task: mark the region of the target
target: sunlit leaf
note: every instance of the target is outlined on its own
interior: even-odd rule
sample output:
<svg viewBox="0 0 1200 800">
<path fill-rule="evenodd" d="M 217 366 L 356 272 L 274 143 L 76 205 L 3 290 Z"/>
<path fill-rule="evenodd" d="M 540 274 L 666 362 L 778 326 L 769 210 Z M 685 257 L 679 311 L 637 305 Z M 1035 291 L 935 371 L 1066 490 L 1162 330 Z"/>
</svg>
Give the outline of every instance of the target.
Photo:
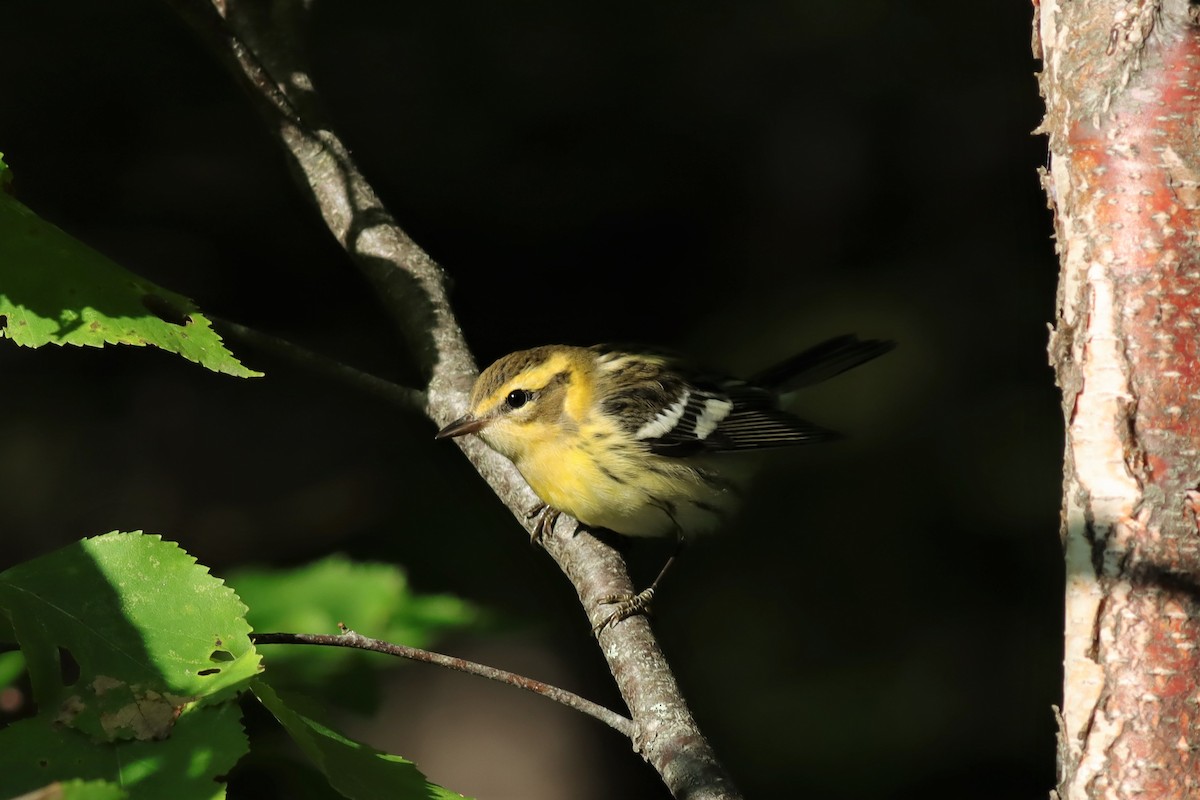
<svg viewBox="0 0 1200 800">
<path fill-rule="evenodd" d="M 149 345 L 176 353 L 211 370 L 241 377 L 251 377 L 263 374 L 244 367 L 225 347 L 208 320 L 188 298 L 160 287 L 128 271 L 41 218 L 2 189 L 8 171 L 0 169 L 0 337 L 31 348 L 48 344 L 94 346 L 109 344 Z"/>
<path fill-rule="evenodd" d="M 153 535 L 111 533 L 80 542 L 0 573 L 0 608 L 8 613 L 29 669 L 34 698 L 43 713 L 53 713 L 60 723 L 80 729 L 99 739 L 158 739 L 169 735 L 176 718 L 192 703 L 231 696 L 259 672 L 259 658 L 248 638 L 245 609 L 233 591 L 178 546 Z M 70 675 L 70 662 L 77 664 L 78 676 Z"/>
</svg>

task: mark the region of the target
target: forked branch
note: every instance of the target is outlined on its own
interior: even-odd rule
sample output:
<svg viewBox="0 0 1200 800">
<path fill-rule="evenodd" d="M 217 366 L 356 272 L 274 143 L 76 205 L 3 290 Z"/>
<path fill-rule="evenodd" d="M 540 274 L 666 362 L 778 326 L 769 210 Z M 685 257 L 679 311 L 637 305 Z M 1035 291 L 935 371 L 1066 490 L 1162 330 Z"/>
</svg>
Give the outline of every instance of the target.
<svg viewBox="0 0 1200 800">
<path fill-rule="evenodd" d="M 408 342 L 409 349 L 427 377 L 425 413 L 440 427 L 463 413 L 477 367 L 449 304 L 445 273 L 396 223 L 352 160 L 346 147 L 320 118 L 301 43 L 309 3 L 299 0 L 241 2 L 237 0 L 168 0 L 195 28 L 212 51 L 249 90 L 250 97 L 287 152 L 305 191 L 310 193 L 329 229 L 370 283 Z M 741 796 L 693 720 L 667 662 L 644 617 L 634 617 L 600 632 L 598 641 L 634 721 L 634 746 L 659 773 L 674 796 L 691 800 L 730 800 Z M 611 613 L 600 600 L 608 596 L 633 593 L 624 560 L 611 548 L 584 532 L 574 536 L 576 521 L 563 516 L 542 545 L 573 583 L 593 627 Z M 456 441 L 485 480 L 528 532 L 534 523 L 525 514 L 538 501 L 512 465 L 471 436 Z"/>
</svg>

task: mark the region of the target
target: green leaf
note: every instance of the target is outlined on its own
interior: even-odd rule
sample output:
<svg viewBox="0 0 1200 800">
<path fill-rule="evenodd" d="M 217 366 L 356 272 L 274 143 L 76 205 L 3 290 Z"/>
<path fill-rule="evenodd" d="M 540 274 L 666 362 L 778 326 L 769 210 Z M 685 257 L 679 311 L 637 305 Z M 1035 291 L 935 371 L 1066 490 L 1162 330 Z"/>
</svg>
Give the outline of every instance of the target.
<svg viewBox="0 0 1200 800">
<path fill-rule="evenodd" d="M 0 190 L 0 335 L 26 347 L 39 347 L 47 344 L 93 346 L 108 344 L 150 345 L 178 354 L 209 369 L 240 377 L 255 377 L 263 374 L 244 367 L 225 347 L 208 320 L 190 300 L 131 273 L 44 220 L 9 195 Z"/>
<path fill-rule="evenodd" d="M 26 668 L 23 654 L 19 651 L 0 652 L 0 690 L 14 682 L 24 673 Z"/>
<path fill-rule="evenodd" d="M 449 595 L 416 595 L 411 590 L 403 570 L 396 565 L 373 562 L 355 562 L 343 555 L 334 555 L 304 566 L 287 569 L 235 569 L 229 574 L 228 583 L 236 588 L 249 607 L 248 618 L 255 630 L 322 632 L 335 632 L 339 622 L 377 637 L 400 640 L 414 646 L 421 646 L 443 631 L 477 624 L 483 615 L 469 603 Z"/>
<path fill-rule="evenodd" d="M 77 731 L 54 724 L 46 715 L 20 721 L 0 731 L 0 749 L 5 767 L 2 782 L 6 797 L 36 790 L 55 781 L 106 780 L 125 788 L 130 798 L 171 798 L 175 800 L 218 800 L 225 796 L 225 785 L 214 781 L 228 772 L 248 751 L 248 743 L 240 722 L 240 710 L 234 702 L 198 709 L 180 717 L 169 740 L 144 742 L 95 743 Z M 83 797 L 118 797 L 122 795 L 79 795 Z"/>
<path fill-rule="evenodd" d="M 0 153 L 0 192 L 5 191 L 8 189 L 11 183 L 11 173 L 3 159 L 3 153 Z"/>
<path fill-rule="evenodd" d="M 22 796 L 19 800 L 123 800 L 129 797 L 128 793 L 115 784 L 104 781 L 93 781 L 72 780 L 60 782 L 54 782 Z"/>
<path fill-rule="evenodd" d="M 128 793 L 119 786 L 113 783 L 104 781 L 86 781 L 74 780 L 58 784 L 61 790 L 59 797 L 63 800 L 122 800 L 129 797 Z"/>
<path fill-rule="evenodd" d="M 450 596 L 422 596 L 412 593 L 402 569 L 390 564 L 353 562 L 343 556 L 337 555 L 301 567 L 287 570 L 243 569 L 232 571 L 227 579 L 250 608 L 247 618 L 256 631 L 323 633 L 336 633 L 339 621 L 363 634 L 416 647 L 426 647 L 438 633 L 478 624 L 484 615 L 466 601 Z M 282 686 L 326 687 L 348 664 L 365 662 L 377 666 L 387 666 L 395 661 L 344 648 L 325 648 L 272 645 L 269 660 L 273 685 Z M 345 686 L 337 689 L 344 699 Z"/>
<path fill-rule="evenodd" d="M 28 664 L 34 697 L 42 712 L 100 739 L 154 739 L 170 735 L 175 718 L 196 701 L 212 702 L 232 696 L 260 671 L 260 659 L 248 637 L 245 608 L 234 593 L 179 547 L 154 535 L 111 533 L 80 542 L 0 573 L 0 608 L 8 612 Z M 78 677 L 68 683 L 64 680 L 60 647 L 78 664 Z"/>
<path fill-rule="evenodd" d="M 260 679 L 253 682 L 251 690 L 276 718 L 304 753 L 342 795 L 353 800 L 371 800 L 384 796 L 401 800 L 457 800 L 463 796 L 429 782 L 413 763 L 398 756 L 387 754 L 345 737 L 291 707 L 268 685 Z"/>
</svg>

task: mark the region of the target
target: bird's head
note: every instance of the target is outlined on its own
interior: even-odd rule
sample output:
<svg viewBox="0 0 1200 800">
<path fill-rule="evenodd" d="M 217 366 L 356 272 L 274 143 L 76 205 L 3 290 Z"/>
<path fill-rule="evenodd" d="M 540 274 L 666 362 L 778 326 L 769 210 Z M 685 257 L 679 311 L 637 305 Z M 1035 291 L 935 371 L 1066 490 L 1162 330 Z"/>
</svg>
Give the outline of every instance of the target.
<svg viewBox="0 0 1200 800">
<path fill-rule="evenodd" d="M 590 359 L 589 351 L 582 348 L 552 345 L 512 353 L 496 361 L 480 374 L 471 391 L 467 413 L 438 431 L 437 440 L 476 433 L 492 448 L 517 462 L 534 447 L 562 436 L 574 428 L 578 415 L 571 412 L 583 409 L 585 389 L 577 377 Z"/>
</svg>

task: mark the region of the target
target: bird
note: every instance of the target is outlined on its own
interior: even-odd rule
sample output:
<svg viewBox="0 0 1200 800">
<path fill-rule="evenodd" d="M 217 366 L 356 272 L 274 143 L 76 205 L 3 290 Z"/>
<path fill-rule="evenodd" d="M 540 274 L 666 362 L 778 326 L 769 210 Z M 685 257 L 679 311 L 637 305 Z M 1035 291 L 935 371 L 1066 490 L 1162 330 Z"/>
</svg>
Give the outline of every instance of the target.
<svg viewBox="0 0 1200 800">
<path fill-rule="evenodd" d="M 819 383 L 892 351 L 896 342 L 845 335 L 828 339 L 744 380 L 704 369 L 666 351 L 640 347 L 547 345 L 508 354 L 487 367 L 473 384 L 466 413 L 439 430 L 437 440 L 475 434 L 494 450 L 511 460 L 541 502 L 530 513 L 539 517 L 531 538 L 540 542 L 565 512 L 587 528 L 602 528 L 627 537 L 675 537 L 679 547 L 693 537 L 723 525 L 737 509 L 753 471 L 751 452 L 834 440 L 839 435 L 780 408 L 781 399 L 796 390 Z M 646 610 L 663 575 L 674 561 L 673 554 L 649 588 L 631 597 L 605 598 L 618 608 L 598 629 Z"/>
</svg>

